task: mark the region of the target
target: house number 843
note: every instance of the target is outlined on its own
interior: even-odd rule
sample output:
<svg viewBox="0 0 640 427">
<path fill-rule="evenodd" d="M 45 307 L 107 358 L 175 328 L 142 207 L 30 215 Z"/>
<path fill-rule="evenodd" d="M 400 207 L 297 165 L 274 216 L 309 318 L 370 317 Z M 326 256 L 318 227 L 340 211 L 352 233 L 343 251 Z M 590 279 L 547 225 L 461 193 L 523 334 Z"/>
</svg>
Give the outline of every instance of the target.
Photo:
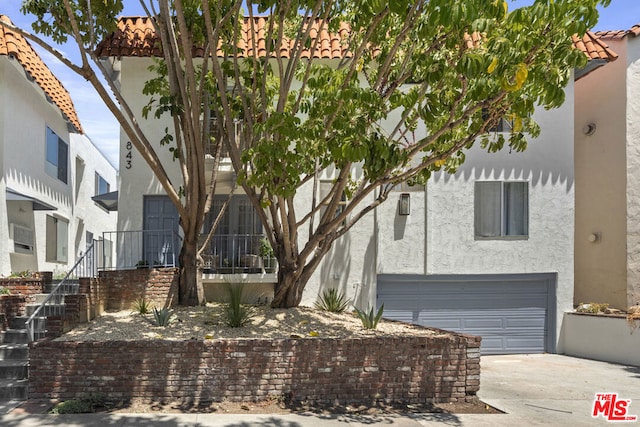
<svg viewBox="0 0 640 427">
<path fill-rule="evenodd" d="M 129 140 L 126 144 L 126 146 L 125 165 L 126 169 L 131 169 L 132 167 L 132 144 Z"/>
</svg>

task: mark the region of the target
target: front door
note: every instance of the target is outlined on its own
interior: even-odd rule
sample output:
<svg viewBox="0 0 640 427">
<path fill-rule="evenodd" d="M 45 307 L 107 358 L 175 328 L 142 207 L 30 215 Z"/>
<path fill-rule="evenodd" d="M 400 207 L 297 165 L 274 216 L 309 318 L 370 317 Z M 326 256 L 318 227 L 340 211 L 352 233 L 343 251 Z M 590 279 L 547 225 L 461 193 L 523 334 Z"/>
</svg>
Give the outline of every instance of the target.
<svg viewBox="0 0 640 427">
<path fill-rule="evenodd" d="M 167 196 L 144 196 L 144 203 L 143 240 L 143 255 L 142 260 L 144 265 L 151 267 L 156 266 L 176 266 L 180 248 L 178 236 L 179 220 L 178 212 L 176 208 Z"/>
</svg>

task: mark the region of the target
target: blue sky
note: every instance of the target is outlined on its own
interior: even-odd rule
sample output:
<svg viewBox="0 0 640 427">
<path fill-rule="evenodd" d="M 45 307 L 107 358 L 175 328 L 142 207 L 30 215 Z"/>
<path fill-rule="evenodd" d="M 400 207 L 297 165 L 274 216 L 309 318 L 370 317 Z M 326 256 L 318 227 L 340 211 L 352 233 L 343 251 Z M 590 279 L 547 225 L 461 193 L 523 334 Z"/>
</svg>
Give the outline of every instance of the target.
<svg viewBox="0 0 640 427">
<path fill-rule="evenodd" d="M 86 134 L 116 167 L 118 166 L 119 134 L 119 126 L 111 114 L 101 102 L 92 87 L 81 78 L 69 70 L 52 56 L 42 50 L 37 49 L 46 63 L 71 94 L 73 101 Z M 608 8 L 601 10 L 599 23 L 593 30 L 607 30 L 628 29 L 636 24 L 640 24 L 640 0 L 613 0 Z M 17 26 L 30 30 L 33 18 L 29 16 L 22 16 L 19 10 L 22 0 L 0 0 L 0 14 L 8 15 Z M 138 1 L 132 0 L 125 0 L 125 5 L 124 15 L 138 15 L 143 13 Z M 533 0 L 512 0 L 508 2 L 510 9 L 533 3 Z M 66 56 L 73 59 L 76 55 L 71 45 L 57 47 Z"/>
</svg>

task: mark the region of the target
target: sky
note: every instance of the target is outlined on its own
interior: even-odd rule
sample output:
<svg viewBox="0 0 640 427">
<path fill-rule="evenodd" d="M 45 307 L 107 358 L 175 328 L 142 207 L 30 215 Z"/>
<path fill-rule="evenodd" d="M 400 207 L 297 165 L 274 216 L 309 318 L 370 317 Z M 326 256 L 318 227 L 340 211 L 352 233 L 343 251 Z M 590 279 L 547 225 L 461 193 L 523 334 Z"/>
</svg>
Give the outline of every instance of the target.
<svg viewBox="0 0 640 427">
<path fill-rule="evenodd" d="M 71 71 L 54 57 L 38 47 L 34 46 L 46 64 L 63 84 L 70 93 L 85 133 L 114 166 L 118 168 L 119 156 L 119 125 L 99 98 L 94 89 L 81 77 Z M 636 24 L 640 24 L 640 0 L 612 0 L 608 8 L 601 9 L 599 23 L 593 30 L 622 30 L 629 29 Z M 0 13 L 9 16 L 14 24 L 24 29 L 31 31 L 32 16 L 23 16 L 20 12 L 20 6 L 23 0 L 0 0 Z M 142 15 L 143 11 L 137 0 L 125 0 L 124 15 Z M 71 44 L 56 47 L 68 57 L 73 60 L 78 58 Z M 509 0 L 509 10 L 533 3 L 533 0 Z"/>
</svg>

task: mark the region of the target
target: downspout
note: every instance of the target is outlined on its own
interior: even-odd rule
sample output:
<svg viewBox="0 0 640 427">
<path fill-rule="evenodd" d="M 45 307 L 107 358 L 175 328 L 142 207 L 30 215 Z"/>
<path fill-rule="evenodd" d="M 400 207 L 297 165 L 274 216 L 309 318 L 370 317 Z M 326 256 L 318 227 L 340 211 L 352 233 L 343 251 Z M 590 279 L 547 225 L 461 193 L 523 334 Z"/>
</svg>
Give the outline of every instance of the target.
<svg viewBox="0 0 640 427">
<path fill-rule="evenodd" d="M 424 186 L 424 250 L 423 273 L 425 276 L 428 275 L 428 231 L 428 221 L 429 217 L 428 204 L 428 181 Z"/>
</svg>

